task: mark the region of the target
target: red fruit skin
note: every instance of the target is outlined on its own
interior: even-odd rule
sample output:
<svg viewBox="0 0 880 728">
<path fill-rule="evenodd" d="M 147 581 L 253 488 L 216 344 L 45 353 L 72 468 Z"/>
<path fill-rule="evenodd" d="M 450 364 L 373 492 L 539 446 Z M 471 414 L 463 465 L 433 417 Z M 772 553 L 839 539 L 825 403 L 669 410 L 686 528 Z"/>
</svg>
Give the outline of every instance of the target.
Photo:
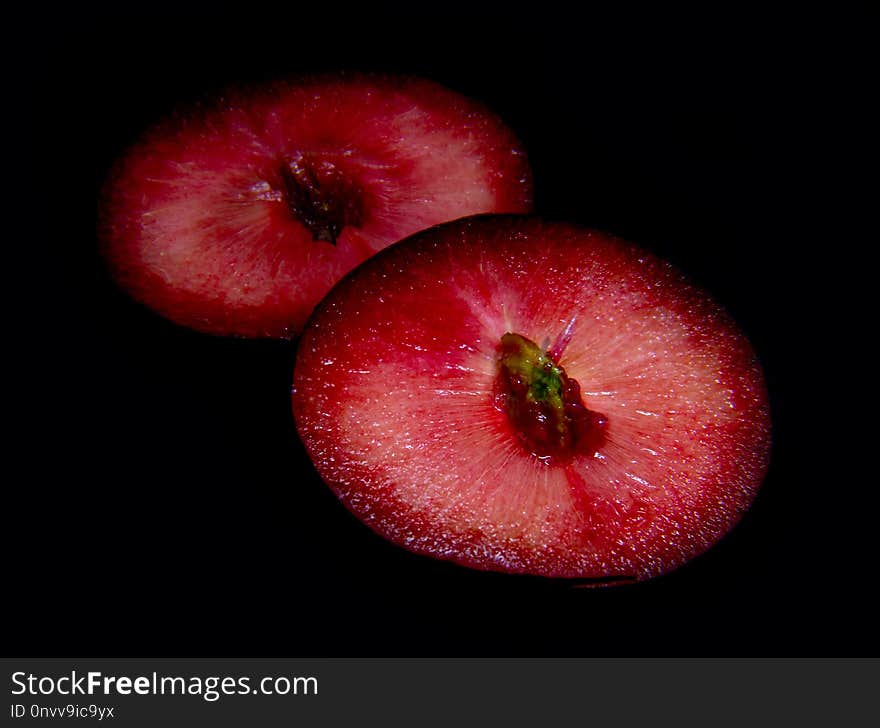
<svg viewBox="0 0 880 728">
<path fill-rule="evenodd" d="M 350 511 L 384 537 L 413 551 L 478 569 L 593 580 L 600 584 L 644 579 L 668 572 L 709 548 L 734 526 L 755 496 L 767 469 L 770 441 L 770 419 L 763 376 L 751 346 L 727 314 L 707 294 L 688 283 L 672 266 L 621 240 L 568 225 L 511 216 L 484 216 L 443 225 L 416 235 L 379 254 L 346 277 L 315 310 L 299 344 L 291 400 L 297 429 L 318 471 Z M 597 451 L 574 454 L 568 460 L 546 461 L 527 451 L 505 414 L 493 401 L 500 338 L 509 331 L 563 350 L 557 361 L 580 385 L 584 405 L 608 419 Z"/>
<path fill-rule="evenodd" d="M 405 77 L 342 75 L 318 77 L 229 93 L 213 104 L 182 111 L 149 131 L 114 165 L 102 196 L 99 234 L 111 274 L 133 297 L 177 323 L 208 333 L 249 337 L 289 337 L 298 334 L 314 306 L 341 276 L 382 248 L 417 231 L 448 220 L 483 212 L 530 212 L 532 204 L 531 172 L 519 142 L 497 117 L 478 104 L 427 80 Z M 325 194 L 352 194 L 339 208 L 358 211 L 334 243 L 315 239 L 314 231 L 289 211 L 282 168 L 301 164 L 323 179 Z"/>
</svg>

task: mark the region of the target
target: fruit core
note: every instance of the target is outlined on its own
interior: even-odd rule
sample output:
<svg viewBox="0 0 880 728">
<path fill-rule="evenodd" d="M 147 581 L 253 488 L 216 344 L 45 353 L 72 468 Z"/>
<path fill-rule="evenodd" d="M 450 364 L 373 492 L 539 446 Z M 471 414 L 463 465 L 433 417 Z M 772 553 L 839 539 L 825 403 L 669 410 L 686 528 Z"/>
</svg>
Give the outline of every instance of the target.
<svg viewBox="0 0 880 728">
<path fill-rule="evenodd" d="M 515 333 L 506 333 L 501 337 L 499 353 L 496 403 L 507 415 L 511 424 L 525 447 L 539 458 L 549 460 L 562 460 L 576 453 L 593 453 L 603 442 L 607 418 L 603 415 L 589 410 L 582 401 L 579 383 L 567 375 L 552 353 L 544 350 L 527 338 Z"/>
<path fill-rule="evenodd" d="M 314 241 L 325 241 L 335 245 L 343 229 L 348 226 L 360 227 L 363 217 L 363 195 L 350 178 L 333 161 L 298 155 L 289 160 L 283 161 L 279 167 L 283 198 L 291 215 L 310 230 Z"/>
</svg>

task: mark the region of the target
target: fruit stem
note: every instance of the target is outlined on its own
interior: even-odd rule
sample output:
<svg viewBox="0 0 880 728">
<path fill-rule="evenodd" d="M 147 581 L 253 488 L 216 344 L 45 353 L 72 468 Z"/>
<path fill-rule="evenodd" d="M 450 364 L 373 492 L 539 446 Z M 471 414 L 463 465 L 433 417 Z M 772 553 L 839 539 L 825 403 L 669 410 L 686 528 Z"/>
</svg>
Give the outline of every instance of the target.
<svg viewBox="0 0 880 728">
<path fill-rule="evenodd" d="M 280 175 L 282 183 L 282 192 L 288 208 L 293 217 L 308 228 L 314 241 L 324 241 L 335 245 L 343 229 L 347 226 L 360 227 L 363 215 L 361 195 L 336 165 L 327 160 L 310 159 L 301 154 L 280 165 Z"/>
<path fill-rule="evenodd" d="M 497 386 L 498 402 L 526 447 L 536 456 L 543 459 L 563 458 L 577 452 L 597 447 L 603 438 L 607 419 L 604 415 L 590 411 L 583 403 L 578 382 L 568 376 L 550 352 L 564 348 L 570 338 L 570 331 L 574 322 L 573 318 L 552 349 L 546 353 L 532 341 L 516 333 L 507 333 L 501 338 Z"/>
<path fill-rule="evenodd" d="M 559 335 L 552 346 L 548 349 L 547 354 L 553 359 L 558 361 L 564 352 L 573 335 L 574 327 L 577 317 L 575 314 L 569 321 L 563 330 Z"/>
</svg>

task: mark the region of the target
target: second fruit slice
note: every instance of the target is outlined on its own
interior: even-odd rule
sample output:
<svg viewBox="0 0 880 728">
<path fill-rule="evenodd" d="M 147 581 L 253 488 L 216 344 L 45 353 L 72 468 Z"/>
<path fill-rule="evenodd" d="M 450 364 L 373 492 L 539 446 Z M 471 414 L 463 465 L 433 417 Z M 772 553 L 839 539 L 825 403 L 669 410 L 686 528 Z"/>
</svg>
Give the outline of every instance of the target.
<svg viewBox="0 0 880 728">
<path fill-rule="evenodd" d="M 183 111 L 150 131 L 119 161 L 107 184 L 102 209 L 103 248 L 115 279 L 133 296 L 177 323 L 214 334 L 285 337 L 297 334 L 317 301 L 350 269 L 385 246 L 436 223 L 484 212 L 528 212 L 531 208 L 531 175 L 523 152 L 510 130 L 483 107 L 431 82 L 421 79 L 355 75 L 320 77 L 229 94 L 210 105 Z"/>
</svg>

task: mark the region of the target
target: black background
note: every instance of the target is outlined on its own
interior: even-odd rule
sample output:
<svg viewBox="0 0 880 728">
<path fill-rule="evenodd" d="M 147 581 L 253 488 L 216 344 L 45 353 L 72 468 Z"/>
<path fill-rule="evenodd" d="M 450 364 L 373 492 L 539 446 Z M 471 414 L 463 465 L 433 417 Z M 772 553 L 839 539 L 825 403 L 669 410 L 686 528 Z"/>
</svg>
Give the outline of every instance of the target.
<svg viewBox="0 0 880 728">
<path fill-rule="evenodd" d="M 231 14 L 162 11 L 120 18 L 52 15 L 14 25 L 21 71 L 27 80 L 25 170 L 16 180 L 26 191 L 10 247 L 25 254 L 25 264 L 8 263 L 6 291 L 14 297 L 14 323 L 24 323 L 7 355 L 21 371 L 7 386 L 13 409 L 8 493 L 18 496 L 5 514 L 7 653 L 34 655 L 297 656 L 864 654 L 876 651 L 877 633 L 835 555 L 846 530 L 827 516 L 822 484 L 807 457 L 823 443 L 804 439 L 802 430 L 813 414 L 804 404 L 803 318 L 813 299 L 804 283 L 809 258 L 791 220 L 779 224 L 799 191 L 791 154 L 809 134 L 790 123 L 792 104 L 822 73 L 828 28 L 759 16 L 551 17 L 451 10 L 431 16 L 385 12 L 296 15 L 256 5 Z M 774 422 L 774 449 L 766 484 L 740 526 L 711 551 L 670 575 L 642 584 L 603 590 L 576 589 L 571 584 L 471 571 L 411 554 L 380 539 L 345 511 L 316 476 L 295 435 L 288 397 L 294 353 L 291 343 L 226 340 L 181 330 L 131 301 L 108 281 L 95 248 L 96 198 L 110 163 L 145 127 L 183 103 L 229 85 L 336 68 L 417 72 L 482 101 L 504 118 L 525 143 L 534 170 L 538 213 L 619 233 L 675 263 L 726 306 L 750 337 L 766 370 Z"/>
</svg>

